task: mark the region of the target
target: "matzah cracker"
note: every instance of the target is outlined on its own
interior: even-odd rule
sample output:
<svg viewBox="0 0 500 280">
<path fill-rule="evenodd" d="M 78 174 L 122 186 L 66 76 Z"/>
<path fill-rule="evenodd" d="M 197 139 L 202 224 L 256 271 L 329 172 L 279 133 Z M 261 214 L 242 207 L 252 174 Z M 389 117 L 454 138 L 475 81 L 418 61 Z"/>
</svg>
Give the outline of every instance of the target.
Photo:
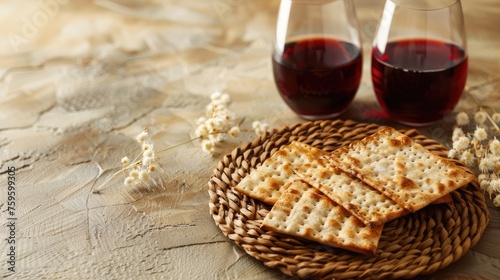
<svg viewBox="0 0 500 280">
<path fill-rule="evenodd" d="M 389 221 L 400 217 L 408 213 L 408 211 L 386 196 L 358 179 L 350 176 L 343 171 L 330 164 L 326 165 L 319 164 L 315 166 L 307 164 L 296 169 L 296 173 L 301 179 L 319 190 L 331 199 L 342 206 L 359 219 L 366 225 L 373 227 L 381 225 Z"/>
<path fill-rule="evenodd" d="M 374 134 L 359 141 L 354 142 L 347 146 L 338 149 L 332 153 L 332 159 L 337 162 L 340 168 L 352 174 L 386 195 L 408 210 L 414 212 L 420 209 L 473 180 L 474 175 L 450 161 L 434 154 L 407 136 L 398 132 L 394 128 L 384 127 Z"/>
<path fill-rule="evenodd" d="M 300 166 L 317 160 L 321 158 L 326 158 L 323 160 L 328 160 L 328 153 L 319 149 L 312 150 L 310 145 L 294 141 L 292 143 L 277 151 L 270 157 L 263 162 L 260 166 L 253 170 L 235 186 L 236 190 L 246 195 L 264 202 L 271 205 L 275 203 L 287 187 L 286 183 L 294 181 L 299 178 L 294 174 L 294 169 Z"/>
<path fill-rule="evenodd" d="M 263 228 L 281 233 L 299 237 L 318 242 L 331 246 L 365 254 L 374 255 L 376 251 L 383 227 L 380 226 L 373 228 L 364 225 L 361 221 L 316 189 L 300 181 L 288 183 L 290 185 L 273 207 L 264 220 L 262 226 Z"/>
</svg>

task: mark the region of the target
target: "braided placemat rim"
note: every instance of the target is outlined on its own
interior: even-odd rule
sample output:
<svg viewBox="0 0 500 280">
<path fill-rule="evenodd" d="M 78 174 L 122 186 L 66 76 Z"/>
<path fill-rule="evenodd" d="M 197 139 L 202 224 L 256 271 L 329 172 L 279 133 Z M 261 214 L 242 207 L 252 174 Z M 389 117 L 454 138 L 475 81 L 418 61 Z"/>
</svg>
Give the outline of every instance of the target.
<svg viewBox="0 0 500 280">
<path fill-rule="evenodd" d="M 234 190 L 234 186 L 254 168 L 258 167 L 262 162 L 280 148 L 295 140 L 326 150 L 331 151 L 372 134 L 382 127 L 376 124 L 355 122 L 351 120 L 321 120 L 296 124 L 290 127 L 286 126 L 262 136 L 236 149 L 224 156 L 215 169 L 208 183 L 210 199 L 209 206 L 211 215 L 223 234 L 253 257 L 263 262 L 266 266 L 277 269 L 290 276 L 301 278 L 309 278 L 350 279 L 354 278 L 371 279 L 388 279 L 409 278 L 430 274 L 451 264 L 459 259 L 479 241 L 490 219 L 490 215 L 482 192 L 476 179 L 467 185 L 451 193 L 453 200 L 452 204 L 431 205 L 417 212 L 392 221 L 386 224 L 375 256 L 367 256 L 323 245 L 302 239 L 260 229 L 260 224 L 271 207 L 248 197 Z M 447 148 L 436 141 L 420 134 L 416 129 L 399 130 L 433 152 L 443 157 L 447 156 Z M 454 161 L 458 164 L 464 166 L 460 161 Z"/>
</svg>

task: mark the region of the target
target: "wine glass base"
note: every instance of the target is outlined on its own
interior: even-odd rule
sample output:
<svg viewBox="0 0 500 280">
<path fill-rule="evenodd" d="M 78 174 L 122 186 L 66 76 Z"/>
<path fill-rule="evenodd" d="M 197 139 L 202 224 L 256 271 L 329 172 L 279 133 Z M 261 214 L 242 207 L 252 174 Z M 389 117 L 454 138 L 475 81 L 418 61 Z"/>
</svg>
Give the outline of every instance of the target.
<svg viewBox="0 0 500 280">
<path fill-rule="evenodd" d="M 298 116 L 306 120 L 310 120 L 310 121 L 326 119 L 331 119 L 340 115 L 344 113 L 347 109 L 347 108 L 341 111 L 329 114 L 321 115 L 306 115 L 297 113 Z"/>
<path fill-rule="evenodd" d="M 427 122 L 421 122 L 423 123 L 415 122 L 410 122 L 406 121 L 396 120 L 398 122 L 405 125 L 415 127 L 423 127 L 431 125 L 436 123 L 440 120 L 438 120 Z"/>
</svg>

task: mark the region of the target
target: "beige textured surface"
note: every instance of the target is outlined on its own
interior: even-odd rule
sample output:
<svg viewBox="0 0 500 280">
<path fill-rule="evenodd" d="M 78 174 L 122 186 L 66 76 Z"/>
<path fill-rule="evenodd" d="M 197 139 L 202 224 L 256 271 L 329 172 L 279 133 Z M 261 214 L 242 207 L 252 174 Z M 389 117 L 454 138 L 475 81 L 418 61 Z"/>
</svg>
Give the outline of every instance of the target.
<svg viewBox="0 0 500 280">
<path fill-rule="evenodd" d="M 279 1 L 208 0 L 204 1 L 137 1 L 125 0 L 27 1 L 5 0 L 0 7 L 0 108 L 0 276 L 14 279 L 285 279 L 279 271 L 268 268 L 244 253 L 221 234 L 208 212 L 207 182 L 221 155 L 252 138 L 246 136 L 222 146 L 215 157 L 203 154 L 196 140 L 160 155 L 159 163 L 163 170 L 160 183 L 148 188 L 127 188 L 122 185 L 123 177 L 118 177 L 98 196 L 91 191 L 119 169 L 121 156 L 135 156 L 139 148 L 134 138 L 144 127 L 148 127 L 158 148 L 168 147 L 194 137 L 194 119 L 203 115 L 213 89 L 224 87 L 233 100 L 229 108 L 240 117 L 244 128 L 250 128 L 253 120 L 265 121 L 276 127 L 301 121 L 282 102 L 273 84 L 270 65 L 270 47 Z M 463 0 L 469 43 L 469 85 L 475 85 L 500 75 L 500 36 L 498 32 L 500 5 L 497 0 Z M 500 211 L 491 207 L 491 223 L 478 245 L 457 263 L 426 279 L 495 279 L 500 273 Z M 381 0 L 356 0 L 364 44 L 364 64 L 362 84 L 353 104 L 342 118 L 385 124 L 394 124 L 382 118 L 371 87 L 369 60 L 371 42 L 383 4 Z M 6 171 L 9 166 L 16 166 L 17 198 L 17 273 L 11 274 L 7 269 Z M 419 131 L 445 144 L 450 145 L 452 116 Z M 499 84 L 494 84 L 475 92 L 478 99 L 499 109 Z M 469 99 L 463 98 L 459 108 L 472 106 Z"/>
</svg>

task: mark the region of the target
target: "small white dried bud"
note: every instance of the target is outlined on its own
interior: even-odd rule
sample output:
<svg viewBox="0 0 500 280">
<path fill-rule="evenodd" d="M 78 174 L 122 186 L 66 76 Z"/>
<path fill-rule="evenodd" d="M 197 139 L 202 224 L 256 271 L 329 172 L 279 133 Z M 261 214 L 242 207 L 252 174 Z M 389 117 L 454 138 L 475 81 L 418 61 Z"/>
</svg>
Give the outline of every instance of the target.
<svg viewBox="0 0 500 280">
<path fill-rule="evenodd" d="M 121 159 L 121 163 L 124 165 L 128 165 L 130 162 L 129 158 L 126 156 Z"/>
<path fill-rule="evenodd" d="M 489 182 L 490 186 L 494 192 L 500 193 L 500 179 L 494 179 L 496 180 L 492 180 Z"/>
<path fill-rule="evenodd" d="M 494 113 L 492 116 L 493 121 L 497 123 L 500 123 L 500 113 Z"/>
<path fill-rule="evenodd" d="M 495 172 L 500 173 L 500 156 L 495 156 L 494 163 L 495 161 L 495 166 L 494 168 Z"/>
<path fill-rule="evenodd" d="M 495 162 L 490 158 L 488 157 L 484 157 L 486 158 L 481 159 L 478 166 L 479 170 L 483 173 L 487 173 L 493 171 L 494 171 L 495 166 Z"/>
<path fill-rule="evenodd" d="M 153 150 L 145 150 L 143 153 L 143 157 L 146 158 L 154 159 L 155 158 L 155 154 Z"/>
<path fill-rule="evenodd" d="M 490 181 L 488 180 L 484 180 L 480 181 L 480 188 L 486 192 L 491 196 L 493 194 L 493 190 L 490 186 Z"/>
<path fill-rule="evenodd" d="M 497 195 L 493 201 L 493 203 L 496 207 L 500 207 L 500 194 L 498 195 Z"/>
<path fill-rule="evenodd" d="M 202 150 L 207 153 L 212 154 L 215 150 L 215 143 L 212 141 L 207 139 L 202 141 Z"/>
<path fill-rule="evenodd" d="M 486 121 L 487 117 L 487 113 L 484 111 L 479 111 L 474 114 L 474 119 L 476 123 L 481 125 L 482 124 Z"/>
<path fill-rule="evenodd" d="M 483 181 L 489 180 L 489 176 L 488 176 L 485 174 L 481 174 L 479 175 L 478 176 L 478 181 L 481 183 Z"/>
<path fill-rule="evenodd" d="M 141 148 L 142 148 L 143 152 L 144 151 L 152 150 L 153 149 L 153 145 L 151 144 L 144 143 Z"/>
<path fill-rule="evenodd" d="M 495 138 L 495 139 L 490 142 L 488 147 L 490 152 L 494 155 L 499 156 L 500 156 L 500 141 Z"/>
<path fill-rule="evenodd" d="M 226 122 L 233 120 L 235 117 L 233 113 L 226 108 L 220 108 L 220 109 L 215 112 L 214 111 L 213 117 L 216 118 L 221 119 Z"/>
<path fill-rule="evenodd" d="M 149 164 L 148 171 L 151 173 L 156 172 L 158 170 L 156 165 L 152 164 L 150 166 Z"/>
<path fill-rule="evenodd" d="M 459 112 L 456 116 L 456 121 L 457 125 L 462 126 L 469 124 L 469 118 L 467 114 L 468 113 L 463 112 Z"/>
<path fill-rule="evenodd" d="M 481 127 L 476 127 L 476 130 L 474 132 L 474 136 L 477 140 L 482 141 L 486 139 L 487 139 L 487 133 L 485 129 Z"/>
<path fill-rule="evenodd" d="M 211 94 L 210 98 L 212 101 L 217 100 L 218 100 L 222 97 L 222 93 L 218 91 L 215 91 L 215 92 Z"/>
<path fill-rule="evenodd" d="M 465 135 L 462 129 L 463 128 L 457 127 L 456 127 L 453 131 L 452 137 L 452 141 L 454 141 L 459 140 L 457 139 L 463 136 L 465 136 Z"/>
<path fill-rule="evenodd" d="M 225 93 L 221 95 L 220 100 L 222 103 L 226 104 L 230 103 L 230 98 L 229 94 Z"/>
<path fill-rule="evenodd" d="M 211 118 L 207 120 L 206 125 L 207 128 L 210 133 L 214 133 L 222 131 L 224 127 L 224 123 L 225 123 L 223 119 L 215 118 Z"/>
<path fill-rule="evenodd" d="M 149 157 L 144 157 L 142 161 L 142 165 L 145 166 L 150 166 L 153 162 L 153 158 Z"/>
<path fill-rule="evenodd" d="M 147 139 L 149 135 L 147 131 L 148 130 L 146 130 L 142 131 L 140 134 L 139 133 L 136 137 L 137 142 L 142 143 L 147 140 Z"/>
<path fill-rule="evenodd" d="M 468 150 L 467 150 L 463 152 L 460 158 L 461 161 L 468 166 L 472 166 L 474 164 L 475 158 L 473 154 Z"/>
<path fill-rule="evenodd" d="M 196 127 L 195 134 L 199 137 L 204 137 L 211 133 L 210 132 L 207 126 L 204 123 Z"/>
<path fill-rule="evenodd" d="M 453 149 L 450 149 L 448 153 L 448 158 L 457 159 L 459 158 L 460 154 L 457 150 Z"/>
<path fill-rule="evenodd" d="M 131 176 L 127 177 L 126 177 L 124 181 L 124 184 L 128 186 L 132 185 L 136 182 L 136 178 L 130 177 Z"/>
<path fill-rule="evenodd" d="M 139 177 L 139 173 L 138 171 L 134 169 L 135 170 L 131 170 L 129 173 L 129 175 L 130 177 L 135 179 Z"/>
<path fill-rule="evenodd" d="M 237 126 L 235 126 L 231 128 L 228 132 L 228 133 L 232 138 L 236 138 L 239 137 L 239 136 L 241 132 L 240 128 Z"/>
<path fill-rule="evenodd" d="M 225 105 L 218 102 L 213 101 L 207 105 L 206 108 L 206 115 L 208 116 L 212 116 L 216 114 L 218 113 L 215 113 L 221 110 L 225 109 Z"/>
<path fill-rule="evenodd" d="M 453 143 L 453 149 L 460 150 L 462 151 L 467 149 L 469 146 L 470 140 L 468 137 L 464 136 L 461 137 L 460 137 L 455 141 Z"/>
<path fill-rule="evenodd" d="M 144 181 L 142 182 L 148 181 L 150 177 L 149 178 L 149 173 L 147 171 L 143 170 L 142 169 L 139 173 L 139 177 L 138 175 L 139 180 Z"/>
<path fill-rule="evenodd" d="M 260 121 L 255 121 L 252 123 L 252 127 L 255 133 L 260 136 L 262 135 L 270 129 L 268 128 L 270 128 L 268 124 L 259 122 Z"/>
</svg>

